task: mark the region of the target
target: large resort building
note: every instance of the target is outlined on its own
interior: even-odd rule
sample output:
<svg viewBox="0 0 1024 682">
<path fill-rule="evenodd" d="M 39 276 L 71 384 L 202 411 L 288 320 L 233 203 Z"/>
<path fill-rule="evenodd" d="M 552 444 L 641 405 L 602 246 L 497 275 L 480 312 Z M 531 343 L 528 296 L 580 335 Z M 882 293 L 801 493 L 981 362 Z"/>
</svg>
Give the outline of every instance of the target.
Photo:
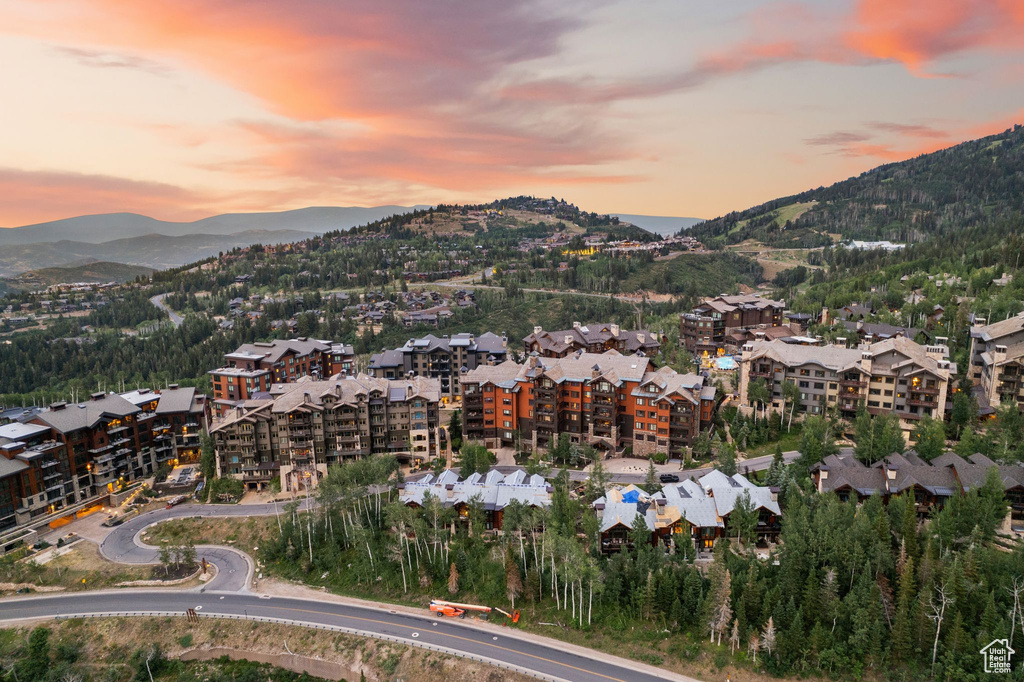
<svg viewBox="0 0 1024 682">
<path fill-rule="evenodd" d="M 533 333 L 524 338 L 525 354 L 535 354 L 550 358 L 565 357 L 579 351 L 590 353 L 602 353 L 612 349 L 624 355 L 639 354 L 652 357 L 659 352 L 660 342 L 654 334 L 645 330 L 624 330 L 615 324 L 593 324 L 583 325 L 574 321 L 572 329 L 559 331 L 545 331 L 541 326 L 534 327 Z"/>
<path fill-rule="evenodd" d="M 724 295 L 706 299 L 689 313 L 682 314 L 680 318 L 680 338 L 686 349 L 692 353 L 707 352 L 711 354 L 730 345 L 740 346 L 746 338 L 742 332 L 757 329 L 766 329 L 783 326 L 785 303 L 750 294 Z"/>
<path fill-rule="evenodd" d="M 440 337 L 429 335 L 416 339 L 411 339 L 402 347 L 372 355 L 367 373 L 374 377 L 392 379 L 411 377 L 424 377 L 438 380 L 442 395 L 453 398 L 461 396 L 461 373 L 483 366 L 504 362 L 508 355 L 507 338 L 488 332 L 477 336 L 466 333 Z"/>
<path fill-rule="evenodd" d="M 710 425 L 716 402 L 716 388 L 706 385 L 703 377 L 692 374 L 680 374 L 669 368 L 653 369 L 647 357 L 622 355 L 614 351 L 598 354 L 579 352 L 564 358 L 529 357 L 524 365 L 511 362 L 477 368 L 463 375 L 464 399 L 463 428 L 466 438 L 483 441 L 490 447 L 552 448 L 560 434 L 567 433 L 572 442 L 586 443 L 605 453 L 620 454 L 628 447 L 638 457 L 666 451 L 670 456 L 683 457 L 698 433 Z"/>
<path fill-rule="evenodd" d="M 1001 404 L 1013 404 L 1024 411 L 1024 312 L 1012 317 L 992 324 L 975 326 L 971 329 L 970 376 L 978 402 L 980 413 L 984 415 L 992 414 Z"/>
<path fill-rule="evenodd" d="M 294 383 L 274 385 L 267 396 L 248 400 L 224 414 L 211 428 L 216 450 L 218 475 L 241 479 L 248 489 L 261 489 L 273 479 L 279 478 L 284 490 L 304 489 L 313 485 L 327 472 L 327 467 L 347 459 L 380 453 L 389 453 L 408 463 L 427 461 L 439 453 L 438 412 L 440 389 L 438 380 L 419 377 L 407 379 L 383 379 L 360 375 L 356 377 L 337 376 L 329 380 L 301 379 Z"/>
<path fill-rule="evenodd" d="M 692 542 L 696 550 L 711 550 L 717 540 L 729 534 L 729 518 L 741 501 L 758 515 L 753 537 L 748 539 L 760 544 L 776 542 L 781 529 L 781 512 L 778 502 L 778 490 L 757 486 L 740 474 L 729 476 L 716 469 L 696 480 L 689 479 L 664 486 L 660 491 L 650 494 L 633 485 L 613 488 L 591 505 L 600 520 L 601 550 L 605 553 L 614 553 L 628 547 L 637 516 L 643 518 L 651 535 L 651 545 L 681 548 L 682 542 Z"/>
<path fill-rule="evenodd" d="M 121 394 L 97 392 L 80 404 L 54 403 L 47 408 L 27 414 L 27 419 L 0 425 L 0 553 L 7 551 L 9 533 L 25 527 L 42 525 L 100 505 L 107 497 L 152 474 L 163 466 L 172 466 L 181 461 L 197 461 L 199 454 L 199 433 L 208 425 L 206 398 L 193 389 L 172 386 L 161 391 L 139 390 Z"/>
<path fill-rule="evenodd" d="M 924 346 L 902 336 L 849 348 L 841 338 L 835 345 L 818 346 L 790 344 L 782 341 L 752 342 L 743 346 L 740 370 L 740 400 L 749 404 L 749 387 L 755 381 L 766 383 L 771 397 L 770 410 L 784 410 L 783 382 L 793 383 L 799 388 L 800 396 L 795 408 L 796 413 L 821 414 L 832 407 L 845 417 L 853 417 L 862 404 L 872 415 L 891 413 L 899 417 L 902 429 L 908 437 L 919 420 L 926 416 L 941 419 L 945 417 L 947 402 L 951 403 L 956 365 L 948 360 L 949 351 L 941 337 L 935 345 Z"/>
<path fill-rule="evenodd" d="M 221 415 L 227 410 L 259 393 L 268 391 L 272 385 L 294 382 L 303 377 L 326 378 L 339 374 L 351 375 L 354 370 L 354 353 L 351 346 L 300 337 L 295 339 L 244 344 L 234 351 L 224 355 L 225 364 L 221 367 L 210 371 L 214 397 L 214 407 L 216 414 Z"/>
</svg>

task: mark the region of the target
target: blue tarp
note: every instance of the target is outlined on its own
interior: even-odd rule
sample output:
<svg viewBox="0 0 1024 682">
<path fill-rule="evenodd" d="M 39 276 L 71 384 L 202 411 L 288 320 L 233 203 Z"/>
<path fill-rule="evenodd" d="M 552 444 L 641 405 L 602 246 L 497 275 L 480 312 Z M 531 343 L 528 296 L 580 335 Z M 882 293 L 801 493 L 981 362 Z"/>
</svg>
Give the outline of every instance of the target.
<svg viewBox="0 0 1024 682">
<path fill-rule="evenodd" d="M 639 499 L 639 491 L 635 490 L 631 490 L 622 495 L 622 502 L 627 503 L 636 503 Z"/>
</svg>

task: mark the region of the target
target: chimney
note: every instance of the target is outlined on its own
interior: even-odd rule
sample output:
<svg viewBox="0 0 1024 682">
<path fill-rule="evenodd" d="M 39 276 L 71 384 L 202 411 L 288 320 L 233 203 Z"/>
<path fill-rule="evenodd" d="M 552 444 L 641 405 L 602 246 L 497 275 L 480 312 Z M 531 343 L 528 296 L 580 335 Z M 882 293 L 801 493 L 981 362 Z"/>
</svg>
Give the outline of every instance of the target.
<svg viewBox="0 0 1024 682">
<path fill-rule="evenodd" d="M 534 326 L 533 329 L 533 333 L 536 334 L 540 334 L 542 330 L 542 326 Z"/>
<path fill-rule="evenodd" d="M 95 392 L 90 395 L 90 399 L 94 401 L 102 400 L 105 396 L 105 392 Z"/>
<path fill-rule="evenodd" d="M 572 344 L 573 338 L 571 335 L 565 335 L 564 338 L 564 343 L 568 344 Z"/>
<path fill-rule="evenodd" d="M 637 338 L 638 342 L 642 344 L 645 343 L 646 337 L 646 335 L 642 333 L 637 333 Z"/>
<path fill-rule="evenodd" d="M 444 486 L 447 492 L 447 499 L 452 499 L 454 496 L 454 483 L 449 483 Z"/>
<path fill-rule="evenodd" d="M 53 411 L 57 411 L 65 409 L 67 404 L 65 401 L 53 402 L 49 407 Z"/>
<path fill-rule="evenodd" d="M 618 338 L 620 333 L 620 329 L 619 325 L 615 324 L 610 324 L 610 332 L 614 338 Z"/>
<path fill-rule="evenodd" d="M 834 345 L 840 347 L 847 347 L 847 337 L 837 337 Z"/>
<path fill-rule="evenodd" d="M 573 329 L 577 329 L 581 327 L 581 326 L 580 322 L 576 321 L 575 320 L 572 324 Z"/>
<path fill-rule="evenodd" d="M 872 354 L 869 352 L 862 352 L 861 359 L 861 367 L 864 373 L 870 375 L 872 367 Z"/>
<path fill-rule="evenodd" d="M 168 388 L 171 390 L 175 390 L 179 388 L 179 384 L 175 383 L 171 383 L 173 384 L 169 384 Z"/>
</svg>

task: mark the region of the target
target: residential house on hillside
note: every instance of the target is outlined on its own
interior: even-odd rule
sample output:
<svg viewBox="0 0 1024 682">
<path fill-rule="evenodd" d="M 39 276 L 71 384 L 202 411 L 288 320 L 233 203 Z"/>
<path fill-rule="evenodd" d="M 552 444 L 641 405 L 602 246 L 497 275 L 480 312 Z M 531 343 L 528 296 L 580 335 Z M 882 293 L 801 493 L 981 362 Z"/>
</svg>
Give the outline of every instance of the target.
<svg viewBox="0 0 1024 682">
<path fill-rule="evenodd" d="M 829 456 L 811 468 L 811 478 L 819 492 L 834 492 L 843 500 L 863 501 L 873 495 L 878 495 L 887 501 L 892 495 L 913 494 L 919 512 L 924 515 L 942 507 L 951 497 L 983 486 L 992 468 L 997 470 L 1007 499 L 1010 505 L 1010 524 L 1024 530 L 1024 468 L 1023 464 L 1000 465 L 980 453 L 964 458 L 952 452 L 948 452 L 927 463 L 911 450 L 901 454 L 893 454 L 869 466 L 861 462 L 850 452 Z"/>
<path fill-rule="evenodd" d="M 639 354 L 652 357 L 658 353 L 660 344 L 656 336 L 647 330 L 622 330 L 619 325 L 599 323 L 584 325 L 574 322 L 571 330 L 546 331 L 537 325 L 531 334 L 524 338 L 524 349 L 527 354 L 534 353 L 546 357 L 554 358 L 567 356 L 578 351 L 590 353 L 600 353 L 610 350 L 614 350 L 624 355 Z"/>
<path fill-rule="evenodd" d="M 503 530 L 503 510 L 514 500 L 528 508 L 548 508 L 551 504 L 553 489 L 541 475 L 530 475 L 521 469 L 507 475 L 493 469 L 486 474 L 475 473 L 461 481 L 457 472 L 447 469 L 438 475 L 430 474 L 416 481 L 408 481 L 398 485 L 400 502 L 411 507 L 424 507 L 431 496 L 445 507 L 454 508 L 462 521 L 469 516 L 471 506 L 479 503 L 484 513 L 485 530 Z"/>
<path fill-rule="evenodd" d="M 758 515 L 754 540 L 759 543 L 775 543 L 781 530 L 781 511 L 779 507 L 777 491 L 770 488 L 756 486 L 740 474 L 729 476 L 716 469 L 696 480 L 690 479 L 667 485 L 653 495 L 634 485 L 610 488 L 606 495 L 594 501 L 591 506 L 600 519 L 601 547 L 603 553 L 615 553 L 629 546 L 632 529 L 638 517 L 642 517 L 650 533 L 652 546 L 669 546 L 690 541 L 697 550 L 711 550 L 717 539 L 728 535 L 730 516 L 742 499 L 749 499 L 751 507 Z"/>
</svg>

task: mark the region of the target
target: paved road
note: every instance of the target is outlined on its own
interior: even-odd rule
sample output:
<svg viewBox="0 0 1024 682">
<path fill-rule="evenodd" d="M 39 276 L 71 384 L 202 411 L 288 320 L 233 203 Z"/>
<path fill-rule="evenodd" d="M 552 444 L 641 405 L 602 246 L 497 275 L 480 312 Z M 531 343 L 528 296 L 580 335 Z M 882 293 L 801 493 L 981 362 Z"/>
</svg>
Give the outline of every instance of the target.
<svg viewBox="0 0 1024 682">
<path fill-rule="evenodd" d="M 24 619 L 96 615 L 127 615 L 184 614 L 186 609 L 193 608 L 203 617 L 224 616 L 255 619 L 277 619 L 304 626 L 337 628 L 363 635 L 388 637 L 411 645 L 445 649 L 452 654 L 484 659 L 495 664 L 518 667 L 545 677 L 578 682 L 651 682 L 668 679 L 697 681 L 615 657 L 582 651 L 556 641 L 518 633 L 514 630 L 475 625 L 468 621 L 457 621 L 378 608 L 283 597 L 266 598 L 253 594 L 123 590 L 112 592 L 90 592 L 51 596 L 0 600 L 0 623 Z"/>
<path fill-rule="evenodd" d="M 737 468 L 739 473 L 753 472 L 768 469 L 773 459 L 774 455 L 769 455 L 738 461 Z M 698 478 L 712 471 L 714 467 L 706 467 L 698 469 L 677 469 L 678 463 L 675 467 L 664 465 L 658 467 L 659 473 L 672 473 L 678 475 L 681 480 Z M 642 474 L 634 474 L 619 472 L 608 475 L 612 483 L 639 484 L 644 483 L 646 479 L 646 472 Z M 570 480 L 581 482 L 587 480 L 587 471 L 570 471 Z M 783 453 L 784 462 L 790 463 L 800 456 L 799 451 L 789 451 Z M 679 463 L 677 459 L 672 461 Z"/>
<path fill-rule="evenodd" d="M 283 512 L 283 505 L 264 504 L 258 505 L 234 505 L 228 506 L 184 504 L 172 508 L 152 511 L 134 518 L 115 528 L 100 544 L 100 551 L 108 560 L 130 564 L 159 564 L 159 550 L 155 547 L 143 544 L 137 535 L 147 527 L 165 520 L 178 518 L 263 516 Z M 252 548 L 235 548 L 224 546 L 201 545 L 197 547 L 197 558 L 205 558 L 217 567 L 217 575 L 205 585 L 204 590 L 244 591 L 248 589 L 254 569 L 251 558 L 245 552 Z"/>
<path fill-rule="evenodd" d="M 163 300 L 166 294 L 160 294 L 150 298 L 151 303 L 159 309 L 167 313 L 172 324 L 176 327 L 180 326 L 183 321 L 182 317 L 163 302 Z"/>
</svg>

